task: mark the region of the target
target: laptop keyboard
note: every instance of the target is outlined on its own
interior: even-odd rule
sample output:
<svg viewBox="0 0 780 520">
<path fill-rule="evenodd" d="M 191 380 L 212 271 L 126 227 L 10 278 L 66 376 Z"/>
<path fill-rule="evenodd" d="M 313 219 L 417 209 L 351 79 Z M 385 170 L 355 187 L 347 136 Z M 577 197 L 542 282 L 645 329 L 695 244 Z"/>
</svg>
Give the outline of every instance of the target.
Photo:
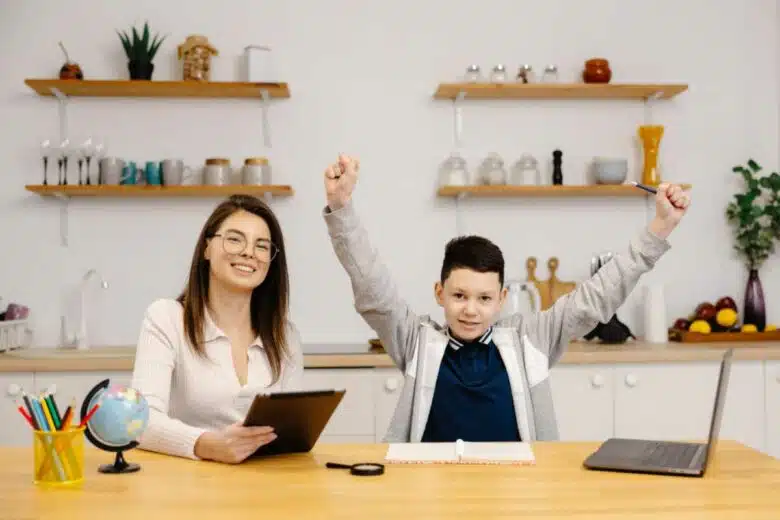
<svg viewBox="0 0 780 520">
<path fill-rule="evenodd" d="M 642 455 L 643 463 L 656 466 L 665 467 L 689 467 L 700 446 L 695 444 L 671 443 L 659 442 L 648 446 Z"/>
</svg>

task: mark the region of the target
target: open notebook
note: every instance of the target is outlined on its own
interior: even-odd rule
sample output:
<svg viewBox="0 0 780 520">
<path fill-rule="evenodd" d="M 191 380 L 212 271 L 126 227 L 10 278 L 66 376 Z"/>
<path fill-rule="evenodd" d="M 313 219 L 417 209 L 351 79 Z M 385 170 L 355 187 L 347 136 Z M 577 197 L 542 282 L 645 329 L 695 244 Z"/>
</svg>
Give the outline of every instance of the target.
<svg viewBox="0 0 780 520">
<path fill-rule="evenodd" d="M 455 442 L 439 443 L 393 443 L 389 445 L 385 460 L 391 463 L 444 463 L 467 464 L 519 464 L 526 465 L 535 464 L 535 458 L 530 443 L 518 442 L 468 442 L 459 440 Z"/>
</svg>

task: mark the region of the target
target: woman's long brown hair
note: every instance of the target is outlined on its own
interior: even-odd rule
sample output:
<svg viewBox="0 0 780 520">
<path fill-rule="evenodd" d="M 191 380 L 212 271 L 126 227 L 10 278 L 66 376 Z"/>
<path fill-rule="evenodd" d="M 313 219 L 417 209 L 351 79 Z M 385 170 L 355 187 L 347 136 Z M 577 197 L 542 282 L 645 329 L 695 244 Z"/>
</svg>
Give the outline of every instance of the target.
<svg viewBox="0 0 780 520">
<path fill-rule="evenodd" d="M 177 300 L 183 305 L 184 332 L 195 352 L 205 357 L 204 340 L 205 313 L 208 304 L 210 264 L 204 255 L 208 240 L 214 235 L 225 220 L 237 211 L 243 210 L 262 218 L 268 225 L 272 242 L 279 250 L 270 265 L 265 279 L 262 284 L 253 290 L 250 307 L 252 329 L 261 339 L 272 370 L 272 381 L 276 382 L 280 376 L 283 357 L 288 353 L 287 340 L 287 320 L 289 296 L 289 283 L 285 249 L 281 227 L 272 210 L 260 199 L 247 195 L 232 195 L 216 207 L 204 225 L 197 242 L 193 255 L 187 283 Z"/>
</svg>

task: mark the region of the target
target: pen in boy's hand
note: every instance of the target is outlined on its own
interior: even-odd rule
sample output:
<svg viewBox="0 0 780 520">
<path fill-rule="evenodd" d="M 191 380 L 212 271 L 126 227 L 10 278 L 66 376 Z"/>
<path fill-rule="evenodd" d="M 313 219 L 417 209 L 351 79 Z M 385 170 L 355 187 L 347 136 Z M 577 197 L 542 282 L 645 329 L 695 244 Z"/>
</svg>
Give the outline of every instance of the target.
<svg viewBox="0 0 780 520">
<path fill-rule="evenodd" d="M 637 188 L 643 190 L 652 194 L 657 194 L 658 191 L 656 187 L 644 185 L 635 181 L 630 181 L 630 184 Z M 672 203 L 673 206 L 678 208 L 679 209 L 683 208 L 674 203 Z"/>
<path fill-rule="evenodd" d="M 649 186 L 633 181 L 629 183 L 638 188 L 653 194 L 657 194 L 657 190 L 655 187 Z"/>
</svg>

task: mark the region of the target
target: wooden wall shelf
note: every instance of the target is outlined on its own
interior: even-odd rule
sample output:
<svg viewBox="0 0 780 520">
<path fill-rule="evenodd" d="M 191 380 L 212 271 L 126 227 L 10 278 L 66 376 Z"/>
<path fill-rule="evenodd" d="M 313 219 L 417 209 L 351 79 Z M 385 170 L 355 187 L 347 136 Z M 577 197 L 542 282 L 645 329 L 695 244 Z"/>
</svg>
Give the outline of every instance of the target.
<svg viewBox="0 0 780 520">
<path fill-rule="evenodd" d="M 293 188 L 288 185 L 227 185 L 223 186 L 201 185 L 163 186 L 133 185 L 26 185 L 26 190 L 42 196 L 69 197 L 125 197 L 129 198 L 148 197 L 157 197 L 161 198 L 170 197 L 225 197 L 238 193 L 260 196 L 267 194 L 278 197 L 293 196 Z"/>
<path fill-rule="evenodd" d="M 571 84 L 547 83 L 441 83 L 434 95 L 435 99 L 456 99 L 459 93 L 463 93 L 466 99 L 601 99 L 608 100 L 627 99 L 646 100 L 658 94 L 661 99 L 669 99 L 687 90 L 688 86 L 684 84 L 595 84 L 575 83 Z"/>
<path fill-rule="evenodd" d="M 438 196 L 443 197 L 471 196 L 478 197 L 506 198 L 517 197 L 633 197 L 646 197 L 652 195 L 631 185 L 625 184 L 621 185 L 563 185 L 559 186 L 549 185 L 536 186 L 532 185 L 515 186 L 511 185 L 481 185 L 459 186 L 443 186 L 438 189 Z M 692 185 L 682 184 L 683 189 L 690 189 Z"/>
<path fill-rule="evenodd" d="M 183 81 L 111 80 L 70 80 L 48 79 L 26 79 L 25 84 L 42 96 L 54 96 L 53 89 L 57 89 L 66 96 L 94 97 L 135 97 L 158 98 L 253 98 L 260 99 L 262 91 L 266 90 L 270 98 L 290 98 L 290 91 L 287 83 L 211 82 Z"/>
</svg>

